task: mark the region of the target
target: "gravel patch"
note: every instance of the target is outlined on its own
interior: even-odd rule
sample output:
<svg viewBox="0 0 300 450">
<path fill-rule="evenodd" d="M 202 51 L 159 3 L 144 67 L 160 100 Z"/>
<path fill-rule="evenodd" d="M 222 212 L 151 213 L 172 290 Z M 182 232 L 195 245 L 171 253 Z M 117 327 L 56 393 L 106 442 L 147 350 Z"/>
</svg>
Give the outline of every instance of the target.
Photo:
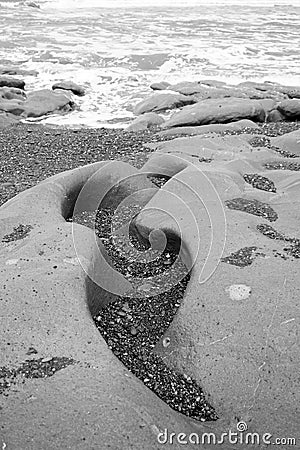
<svg viewBox="0 0 300 450">
<path fill-rule="evenodd" d="M 7 391 L 14 385 L 21 381 L 24 383 L 25 379 L 42 378 L 48 378 L 54 375 L 56 372 L 76 363 L 76 361 L 71 358 L 63 357 L 46 357 L 48 358 L 28 359 L 17 368 L 0 367 L 0 394 L 8 395 Z M 31 351 L 31 355 L 37 351 Z"/>
<path fill-rule="evenodd" d="M 253 246 L 251 247 L 245 247 L 235 252 L 230 254 L 229 256 L 222 258 L 221 257 L 221 262 L 222 262 L 233 265 L 243 268 L 251 265 L 257 256 L 264 256 L 266 255 L 260 252 L 257 252 L 257 247 Z"/>
<path fill-rule="evenodd" d="M 229 209 L 242 211 L 253 215 L 260 216 L 264 217 L 271 222 L 278 220 L 278 215 L 272 207 L 267 204 L 254 199 L 255 200 L 251 200 L 240 198 L 234 198 L 236 199 L 228 200 L 224 203 Z"/>
<path fill-rule="evenodd" d="M 31 225 L 25 225 L 21 224 L 18 226 L 13 228 L 13 232 L 4 236 L 2 239 L 2 242 L 8 243 L 9 242 L 15 241 L 23 239 L 28 236 L 30 232 L 33 228 Z"/>
<path fill-rule="evenodd" d="M 112 351 L 128 369 L 159 397 L 175 410 L 198 421 L 208 421 L 217 420 L 218 416 L 212 406 L 207 402 L 200 386 L 192 379 L 185 374 L 179 373 L 173 370 L 164 363 L 163 358 L 155 353 L 154 347 L 167 330 L 179 307 L 189 280 L 189 275 L 186 268 L 178 256 L 178 251 L 168 242 L 163 250 L 159 251 L 141 243 L 134 235 L 130 235 L 130 227 L 128 227 L 129 237 L 124 243 L 124 235 L 118 239 L 117 230 L 122 228 L 129 218 L 134 218 L 141 208 L 137 204 L 118 208 L 117 213 L 113 209 L 103 208 L 93 213 L 85 213 L 73 218 L 72 220 L 95 229 L 95 233 L 100 237 L 115 269 L 131 282 L 133 287 L 131 295 L 126 297 L 120 297 L 97 313 L 93 318 L 97 327 Z M 169 341 L 165 338 L 162 345 L 169 346 Z"/>
<path fill-rule="evenodd" d="M 288 255 L 296 259 L 300 258 L 300 239 L 286 236 L 286 235 L 277 231 L 272 227 L 266 224 L 257 224 L 257 230 L 265 236 L 269 238 L 274 240 L 278 240 L 291 243 L 291 246 L 282 248 L 285 254 L 275 251 L 276 255 L 281 257 L 284 259 L 288 259 Z"/>
<path fill-rule="evenodd" d="M 297 163 L 289 161 L 279 161 L 281 162 L 275 161 L 270 161 L 272 162 L 264 163 L 264 167 L 268 170 L 284 170 L 299 171 L 300 169 L 300 163 Z"/>
</svg>

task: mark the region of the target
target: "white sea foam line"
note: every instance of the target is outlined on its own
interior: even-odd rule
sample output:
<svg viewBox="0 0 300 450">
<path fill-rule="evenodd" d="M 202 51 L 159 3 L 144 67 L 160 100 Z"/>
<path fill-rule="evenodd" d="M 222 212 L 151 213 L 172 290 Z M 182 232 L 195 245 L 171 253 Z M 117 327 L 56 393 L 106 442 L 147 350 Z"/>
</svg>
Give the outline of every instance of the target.
<svg viewBox="0 0 300 450">
<path fill-rule="evenodd" d="M 82 0 L 54 0 L 46 2 L 46 5 L 53 7 L 65 9 L 72 8 L 91 8 L 95 7 L 110 8 L 121 8 L 144 7 L 195 7 L 203 5 L 207 6 L 220 5 L 224 5 L 228 6 L 232 5 L 249 6 L 255 6 L 259 7 L 268 6 L 274 6 L 278 5 L 283 6 L 300 6 L 298 0 L 209 0 L 209 4 L 207 0 L 143 0 L 143 3 L 139 0 L 87 0 L 83 2 Z"/>
</svg>

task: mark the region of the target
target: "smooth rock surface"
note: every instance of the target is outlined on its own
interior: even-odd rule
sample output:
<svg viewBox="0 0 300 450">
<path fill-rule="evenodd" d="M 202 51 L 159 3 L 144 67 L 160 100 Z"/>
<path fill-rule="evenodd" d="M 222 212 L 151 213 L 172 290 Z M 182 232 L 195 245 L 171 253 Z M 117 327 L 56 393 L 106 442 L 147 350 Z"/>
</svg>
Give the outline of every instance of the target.
<svg viewBox="0 0 300 450">
<path fill-rule="evenodd" d="M 271 144 L 276 147 L 282 150 L 284 150 L 298 156 L 300 156 L 300 130 L 296 130 L 296 131 L 284 134 L 284 135 L 278 137 L 272 138 L 271 139 Z"/>
<path fill-rule="evenodd" d="M 14 115 L 3 112 L 0 112 L 0 128 L 1 128 L 12 125 L 18 122 Z"/>
<path fill-rule="evenodd" d="M 23 80 L 11 77 L 10 76 L 0 75 L 0 87 L 13 87 L 15 88 L 24 89 L 25 85 L 25 83 Z"/>
<path fill-rule="evenodd" d="M 52 89 L 54 90 L 59 89 L 63 90 L 70 91 L 76 95 L 80 96 L 84 96 L 85 94 L 85 88 L 72 81 L 62 81 L 54 84 L 53 83 Z"/>
<path fill-rule="evenodd" d="M 26 95 L 24 91 L 21 89 L 10 87 L 4 87 L 0 88 L 0 98 L 8 100 L 16 99 L 19 100 L 24 100 L 26 99 Z"/>
<path fill-rule="evenodd" d="M 229 157 L 227 162 L 216 161 L 189 165 L 184 169 L 177 166 L 177 174 L 162 187 L 136 219 L 135 225 L 144 238 L 154 229 L 160 229 L 181 239 L 181 254 L 190 268 L 193 264 L 192 277 L 177 315 L 156 349 L 170 366 L 195 378 L 202 384 L 211 402 L 229 422 L 243 420 L 248 424 L 248 431 L 255 431 L 262 434 L 268 432 L 275 436 L 291 436 L 299 439 L 299 407 L 297 396 L 299 389 L 298 365 L 299 357 L 299 317 L 298 292 L 300 288 L 299 275 L 299 261 L 296 250 L 291 254 L 292 241 L 273 239 L 261 230 L 268 230 L 270 226 L 299 243 L 300 197 L 300 176 L 298 172 L 279 170 L 270 171 L 263 168 L 267 154 L 270 161 L 274 160 L 273 153 L 264 149 L 263 160 L 251 163 L 252 155 L 261 153 L 257 151 L 248 154 L 248 160 L 239 160 L 241 153 L 235 152 L 236 158 Z M 270 192 L 256 188 L 245 182 L 243 176 L 248 173 L 256 173 L 273 181 L 277 192 Z M 225 206 L 235 199 L 237 203 L 252 205 L 248 212 Z M 165 349 L 163 339 L 168 339 L 170 345 Z"/>
<path fill-rule="evenodd" d="M 156 113 L 151 112 L 149 113 L 145 113 L 139 116 L 135 119 L 133 121 L 126 129 L 126 131 L 136 131 L 145 130 L 153 126 L 159 126 L 163 124 L 164 123 L 164 119 Z"/>
<path fill-rule="evenodd" d="M 166 130 L 159 132 L 159 135 L 163 136 L 168 135 L 175 135 L 177 134 L 194 135 L 212 133 L 217 133 L 235 130 L 242 130 L 248 128 L 254 129 L 260 127 L 253 121 L 246 119 L 235 122 L 223 124 L 217 124 L 194 126 L 186 127 L 184 126 L 180 127 L 176 127 Z"/>
<path fill-rule="evenodd" d="M 42 89 L 42 90 L 30 92 L 27 97 L 27 99 L 24 103 L 24 110 L 22 114 L 25 117 L 39 117 L 50 113 L 57 112 L 66 112 L 71 110 L 74 106 L 74 102 L 70 99 L 68 95 L 61 92 L 55 92 L 51 90 L 46 89 Z"/>
<path fill-rule="evenodd" d="M 300 118 L 300 99 L 292 99 L 288 100 L 285 100 L 279 103 L 277 107 L 278 110 L 286 119 L 291 120 L 296 120 Z"/>
<path fill-rule="evenodd" d="M 196 101 L 194 98 L 179 94 L 173 93 L 159 93 L 151 96 L 137 104 L 134 109 L 134 114 L 139 115 L 147 112 L 156 111 L 156 112 L 163 111 L 180 107 L 185 105 L 189 105 L 195 103 Z"/>
<path fill-rule="evenodd" d="M 248 119 L 261 122 L 265 119 L 266 113 L 260 101 L 256 100 L 231 98 L 227 99 L 210 99 L 201 101 L 191 106 L 186 106 L 180 111 L 174 114 L 170 119 L 166 121 L 163 127 L 168 128 L 177 126 L 198 125 L 204 125 L 214 123 L 224 123 L 237 121 L 241 119 Z"/>
</svg>

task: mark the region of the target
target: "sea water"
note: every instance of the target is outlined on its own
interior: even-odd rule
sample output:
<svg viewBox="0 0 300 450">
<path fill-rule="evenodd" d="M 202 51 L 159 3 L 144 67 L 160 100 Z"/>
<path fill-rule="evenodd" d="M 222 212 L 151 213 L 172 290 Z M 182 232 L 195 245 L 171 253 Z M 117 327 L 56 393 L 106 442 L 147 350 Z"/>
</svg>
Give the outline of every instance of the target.
<svg viewBox="0 0 300 450">
<path fill-rule="evenodd" d="M 76 99 L 79 109 L 67 115 L 43 118 L 42 122 L 75 126 L 112 127 L 123 127 L 133 116 L 133 106 L 151 93 L 150 84 L 159 81 L 174 83 L 185 80 L 217 79 L 233 84 L 247 80 L 261 81 L 268 80 L 290 85 L 300 85 L 300 0 L 213 0 L 141 0 L 65 0 L 35 1 L 40 8 L 29 7 L 27 2 L 0 0 L 0 67 L 16 67 L 20 69 L 39 71 L 37 76 L 24 76 L 27 90 L 50 88 L 56 81 L 71 80 L 86 87 L 86 96 Z"/>
</svg>

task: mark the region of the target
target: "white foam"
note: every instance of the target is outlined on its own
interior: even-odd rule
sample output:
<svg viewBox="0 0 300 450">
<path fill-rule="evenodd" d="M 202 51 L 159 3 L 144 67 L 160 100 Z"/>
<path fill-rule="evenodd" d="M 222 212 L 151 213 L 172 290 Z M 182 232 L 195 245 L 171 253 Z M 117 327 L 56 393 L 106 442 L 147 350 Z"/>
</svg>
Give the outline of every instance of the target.
<svg viewBox="0 0 300 450">
<path fill-rule="evenodd" d="M 208 6 L 209 5 L 232 5 L 264 7 L 265 6 L 299 6 L 299 0 L 210 0 L 209 2 L 206 0 L 143 0 L 141 3 L 141 0 L 85 0 L 86 1 L 78 0 L 51 0 L 45 2 L 45 5 L 57 8 L 65 9 L 84 8 L 117 8 L 164 7 L 172 8 L 177 7 L 189 7 L 187 8 L 196 7 L 202 5 Z"/>
</svg>

